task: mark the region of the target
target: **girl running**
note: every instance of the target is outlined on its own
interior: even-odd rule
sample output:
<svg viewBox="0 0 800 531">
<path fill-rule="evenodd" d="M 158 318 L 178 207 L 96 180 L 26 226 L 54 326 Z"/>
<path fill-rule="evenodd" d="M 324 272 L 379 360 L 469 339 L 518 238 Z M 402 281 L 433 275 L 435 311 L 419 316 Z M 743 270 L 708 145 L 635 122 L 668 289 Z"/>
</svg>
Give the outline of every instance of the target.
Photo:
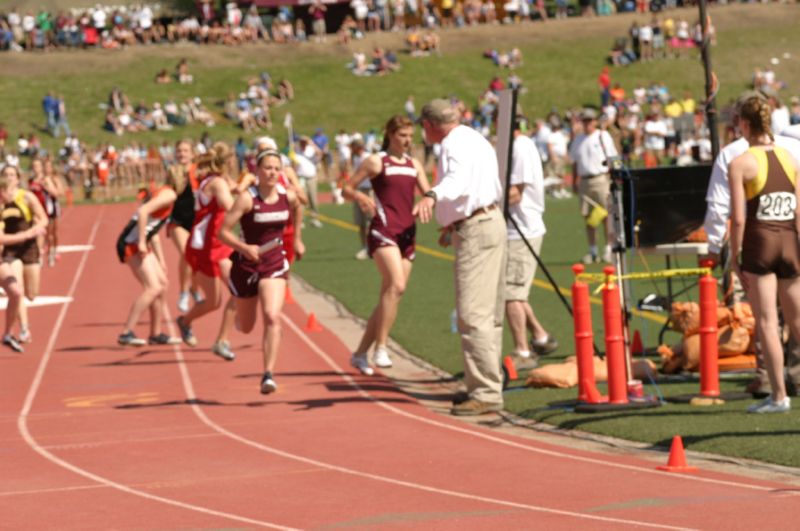
<svg viewBox="0 0 800 531">
<path fill-rule="evenodd" d="M 222 301 L 222 283 L 219 277 L 229 278 L 231 263 L 229 256 L 233 251 L 216 237 L 226 212 L 231 208 L 234 200 L 230 190 L 236 185 L 229 177 L 228 169 L 236 154 L 225 142 L 216 142 L 207 153 L 198 157 L 197 170 L 200 182 L 195 193 L 195 206 L 194 219 L 185 253 L 185 258 L 195 275 L 196 280 L 205 295 L 205 299 L 195 304 L 189 312 L 176 320 L 183 340 L 188 346 L 195 346 L 197 341 L 190 326 L 194 320 L 219 308 Z"/>
<path fill-rule="evenodd" d="M 140 206 L 119 237 L 117 243 L 117 251 L 120 261 L 129 265 L 133 273 L 144 289 L 133 303 L 123 330 L 117 340 L 120 345 L 140 346 L 145 344 L 144 340 L 136 337 L 133 329 L 145 309 L 149 309 L 150 317 L 150 334 L 147 342 L 152 345 L 171 344 L 171 338 L 161 331 L 165 295 L 167 284 L 166 264 L 158 233 L 161 228 L 166 224 L 178 195 L 175 190 L 175 183 L 170 180 L 168 184 L 161 186 L 149 197 L 145 194 L 146 201 Z"/>
<path fill-rule="evenodd" d="M 21 176 L 18 168 L 11 166 L 5 166 L 2 175 L 7 181 L 7 192 L 12 200 L 4 203 L 3 218 L 5 234 L 14 234 L 25 231 L 31 228 L 45 229 L 48 223 L 46 215 L 38 199 L 30 192 L 20 188 Z M 39 242 L 35 240 L 27 240 L 14 245 L 6 245 L 3 249 L 3 261 L 10 264 L 15 277 L 22 282 L 24 294 L 29 301 L 33 301 L 39 292 L 41 263 Z M 20 331 L 19 340 L 23 342 L 32 342 L 32 337 L 29 326 L 26 304 L 23 300 L 19 307 Z M 36 232 L 44 233 L 44 230 Z"/>
<path fill-rule="evenodd" d="M 194 154 L 193 143 L 189 140 L 181 140 L 176 143 L 175 150 L 175 157 L 176 161 L 168 170 L 169 176 L 174 185 L 177 196 L 168 225 L 168 232 L 179 254 L 178 272 L 179 276 L 179 294 L 177 306 L 179 311 L 185 314 L 189 309 L 190 288 L 192 288 L 192 270 L 185 258 L 187 243 L 194 219 L 194 193 L 198 185 L 196 164 L 193 163 Z M 201 297 L 195 286 L 192 292 L 195 302 L 199 302 Z"/>
<path fill-rule="evenodd" d="M 48 220 L 46 239 L 45 245 L 40 245 L 40 249 L 47 249 L 49 266 L 55 266 L 58 241 L 57 232 L 57 221 L 60 216 L 60 208 L 59 199 L 63 194 L 63 186 L 55 172 L 52 163 L 49 159 L 34 159 L 31 168 L 32 172 L 29 181 L 29 190 L 37 197 L 47 216 Z"/>
<path fill-rule="evenodd" d="M 414 131 L 413 122 L 405 116 L 396 115 L 386 123 L 382 151 L 367 158 L 358 168 L 349 182 L 344 185 L 345 198 L 354 200 L 365 214 L 372 218 L 367 236 L 368 254 L 374 259 L 382 280 L 379 301 L 368 321 L 367 326 L 358 348 L 351 358 L 351 365 L 367 376 L 375 373 L 369 362 L 367 352 L 375 344 L 373 361 L 378 367 L 387 368 L 393 366 L 386 347 L 389 333 L 396 318 L 400 300 L 407 284 L 415 254 L 415 240 L 416 226 L 413 211 L 415 190 L 423 194 L 430 189 L 422 164 L 408 155 L 412 144 Z M 357 188 L 364 179 L 371 179 L 374 198 Z"/>
<path fill-rule="evenodd" d="M 279 183 L 283 168 L 280 154 L 274 150 L 264 150 L 257 155 L 257 172 L 258 182 L 237 198 L 232 208 L 225 216 L 220 233 L 220 240 L 235 250 L 229 283 L 229 287 L 236 300 L 237 327 L 246 334 L 253 330 L 257 316 L 256 311 L 260 300 L 264 327 L 262 347 L 264 362 L 264 372 L 260 385 L 261 393 L 266 394 L 276 391 L 277 387 L 273 374 L 280 337 L 280 315 L 286 291 L 286 283 L 290 266 L 283 247 L 283 237 L 285 226 L 292 216 L 295 225 L 294 247 L 299 256 L 303 254 L 304 248 L 301 236 L 301 204 L 296 194 Z M 233 232 L 233 226 L 241 222 L 241 241 Z"/>
<path fill-rule="evenodd" d="M 255 157 L 250 157 L 247 163 L 247 168 L 240 176 L 233 192 L 236 196 L 247 191 L 258 182 L 258 168 L 256 160 L 258 154 L 266 150 L 278 151 L 277 144 L 271 137 L 264 136 L 259 138 L 255 141 Z M 227 305 L 217 337 L 212 347 L 212 352 L 227 360 L 235 360 L 235 354 L 231 349 L 228 337 L 234 323 L 236 308 L 235 297 L 232 296 Z M 307 198 L 292 167 L 289 158 L 281 154 L 282 170 L 278 178 L 278 183 L 288 190 L 294 191 L 301 205 L 307 204 Z M 297 253 L 294 245 L 295 239 L 294 234 L 295 221 L 292 214 L 289 220 L 285 225 L 283 235 L 283 248 L 290 266 L 296 258 L 302 257 L 302 252 Z"/>
<path fill-rule="evenodd" d="M 743 136 L 749 143 L 748 151 L 734 159 L 729 166 L 729 185 L 731 193 L 732 222 L 730 248 L 733 267 L 743 284 L 756 317 L 757 329 L 772 391 L 772 395 L 746 409 L 752 413 L 773 413 L 790 411 L 791 404 L 786 392 L 784 373 L 784 353 L 779 332 L 777 306 L 779 301 L 786 322 L 796 340 L 800 340 L 800 245 L 798 241 L 800 218 L 798 214 L 798 164 L 786 150 L 775 145 L 771 127 L 771 110 L 767 101 L 760 97 L 753 97 L 746 101 L 740 109 L 740 125 Z"/>
<path fill-rule="evenodd" d="M 27 208 L 24 200 L 20 201 L 17 186 L 19 177 L 16 168 L 7 165 L 0 172 L 0 200 L 3 206 L 2 215 L 3 231 L 0 231 L 0 245 L 4 246 L 4 259 L 0 264 L 0 285 L 4 290 L 8 299 L 5 322 L 5 327 L 2 343 L 17 352 L 24 352 L 20 339 L 13 335 L 13 327 L 20 315 L 23 293 L 23 288 L 10 263 L 6 260 L 5 250 L 10 249 L 9 258 L 13 257 L 14 249 L 21 250 L 23 254 L 34 247 L 38 252 L 37 238 L 45 233 L 45 227 L 40 224 L 30 224 L 23 210 Z M 31 212 L 27 210 L 28 216 L 32 219 Z M 25 223 L 29 223 L 27 227 L 23 228 Z"/>
</svg>

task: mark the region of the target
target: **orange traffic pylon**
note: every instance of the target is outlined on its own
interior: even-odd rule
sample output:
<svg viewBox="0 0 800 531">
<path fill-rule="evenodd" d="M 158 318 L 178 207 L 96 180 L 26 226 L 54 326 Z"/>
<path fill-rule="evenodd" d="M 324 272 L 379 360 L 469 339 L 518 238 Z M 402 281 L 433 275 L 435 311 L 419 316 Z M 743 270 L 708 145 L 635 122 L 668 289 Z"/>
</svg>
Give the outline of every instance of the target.
<svg viewBox="0 0 800 531">
<path fill-rule="evenodd" d="M 506 370 L 508 375 L 509 381 L 516 380 L 518 379 L 518 374 L 516 368 L 512 359 L 510 356 L 505 356 L 503 360 L 503 364 Z"/>
<path fill-rule="evenodd" d="M 631 348 L 631 353 L 635 355 L 640 355 L 644 354 L 644 349 L 641 337 L 639 330 L 635 330 L 633 336 Z"/>
<path fill-rule="evenodd" d="M 310 312 L 308 316 L 307 324 L 306 325 L 305 330 L 309 332 L 321 332 L 323 329 L 319 323 L 314 313 Z"/>
<path fill-rule="evenodd" d="M 290 305 L 290 304 L 294 304 L 296 303 L 289 285 L 287 283 L 285 291 L 285 304 Z"/>
<path fill-rule="evenodd" d="M 667 465 L 663 466 L 657 466 L 656 469 L 671 472 L 696 472 L 698 469 L 687 464 L 681 436 L 679 435 L 675 435 L 672 441 Z"/>
</svg>

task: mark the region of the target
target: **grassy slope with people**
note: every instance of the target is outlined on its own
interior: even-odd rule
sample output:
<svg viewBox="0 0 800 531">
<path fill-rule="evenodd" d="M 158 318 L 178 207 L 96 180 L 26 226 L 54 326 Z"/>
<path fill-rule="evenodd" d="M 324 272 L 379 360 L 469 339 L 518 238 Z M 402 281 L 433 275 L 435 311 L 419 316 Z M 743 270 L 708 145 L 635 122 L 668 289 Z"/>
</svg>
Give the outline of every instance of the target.
<svg viewBox="0 0 800 531">
<path fill-rule="evenodd" d="M 247 78 L 267 69 L 275 80 L 286 76 L 295 84 L 297 100 L 274 111 L 274 136 L 284 140 L 283 114 L 290 110 L 298 130 L 306 133 L 321 125 L 331 135 L 342 126 L 347 130 L 377 128 L 393 113 L 400 112 L 407 94 L 414 94 L 419 107 L 427 98 L 453 93 L 472 103 L 498 69 L 480 55 L 489 46 L 503 51 L 517 45 L 523 50 L 525 64 L 517 71 L 528 90 L 522 97 L 523 109 L 532 116 L 543 115 L 553 106 L 560 108 L 597 102 L 595 78 L 614 37 L 624 33 L 634 17 L 621 16 L 516 27 L 483 27 L 465 31 L 442 32 L 443 56 L 414 59 L 401 55 L 402 71 L 382 78 L 355 78 L 344 67 L 353 50 L 337 46 L 250 46 L 239 48 L 176 46 L 139 47 L 121 52 L 55 52 L 32 57 L 22 54 L 0 56 L 4 75 L 0 80 L 3 108 L 0 118 L 9 127 L 12 137 L 42 124 L 40 99 L 50 87 L 66 95 L 71 126 L 87 142 L 155 142 L 202 134 L 201 126 L 115 137 L 101 130 L 103 111 L 98 108 L 114 85 L 119 85 L 136 103 L 199 96 L 218 115 L 222 109 L 211 104 L 243 89 Z M 798 414 L 759 417 L 743 414 L 744 402 L 708 409 L 672 405 L 643 412 L 581 415 L 546 407 L 549 402 L 575 397 L 575 391 L 519 389 L 506 395 L 509 410 L 550 423 L 665 446 L 673 434 L 681 433 L 689 448 L 800 467 L 800 459 L 792 439 Z M 766 6 L 734 6 L 712 10 L 720 44 L 714 49 L 714 63 L 721 82 L 720 101 L 726 101 L 744 89 L 753 69 L 796 49 L 797 6 L 770 5 Z M 456 375 L 462 369 L 458 337 L 449 330 L 453 299 L 451 262 L 421 252 L 392 335 L 406 349 Z M 368 315 L 377 299 L 378 279 L 372 263 L 352 260 L 357 247 L 355 233 L 328 223 L 324 229 L 305 231 L 309 254 L 297 267 L 298 273 L 319 288 L 334 295 L 358 316 Z M 584 253 L 584 237 L 574 200 L 549 202 L 546 220 L 549 230 L 542 255 L 561 286 L 570 286 L 569 265 Z M 698 97 L 702 90 L 702 71 L 697 60 L 664 60 L 612 70 L 612 76 L 630 91 L 636 82 L 665 81 L 675 94 L 689 88 Z M 553 293 L 536 287 L 532 293 L 533 306 L 544 323 L 561 341 L 562 348 L 549 358 L 559 360 L 572 353 L 571 320 Z M 181 57 L 188 57 L 196 84 L 157 86 L 151 81 L 157 69 L 173 67 Z M 792 87 L 800 86 L 800 69 L 791 67 L 796 59 L 791 57 L 775 70 Z M 386 34 L 354 45 L 365 51 L 374 42 L 399 49 L 402 36 Z M 242 133 L 223 120 L 210 132 L 215 138 L 234 139 Z M 665 395 L 696 391 L 697 382 L 662 384 Z M 634 324 L 652 344 L 658 323 L 638 318 Z M 422 228 L 419 243 L 438 251 L 433 227 Z M 350 206 L 324 208 L 327 215 L 349 222 Z M 724 381 L 724 389 L 741 389 L 746 379 Z M 655 288 L 637 286 L 637 297 Z M 600 328 L 600 315 L 595 305 L 595 327 Z M 661 267 L 660 261 L 650 260 L 650 267 Z M 56 143 L 45 138 L 45 144 L 51 149 Z M 684 11 L 691 21 L 695 11 Z"/>
</svg>

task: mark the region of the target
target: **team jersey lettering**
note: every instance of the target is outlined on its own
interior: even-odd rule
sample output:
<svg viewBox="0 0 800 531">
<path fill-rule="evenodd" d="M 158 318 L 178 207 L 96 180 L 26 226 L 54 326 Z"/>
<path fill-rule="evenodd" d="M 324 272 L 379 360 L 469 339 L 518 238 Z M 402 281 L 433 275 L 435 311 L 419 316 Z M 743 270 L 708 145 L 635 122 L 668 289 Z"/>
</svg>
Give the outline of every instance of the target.
<svg viewBox="0 0 800 531">
<path fill-rule="evenodd" d="M 417 172 L 416 168 L 412 167 L 404 166 L 390 165 L 386 164 L 384 168 L 384 174 L 387 176 L 391 176 L 400 175 L 412 177 L 417 177 Z"/>
<path fill-rule="evenodd" d="M 254 221 L 258 223 L 269 223 L 283 221 L 287 221 L 289 218 L 289 213 L 288 209 L 283 211 L 271 212 L 259 212 L 254 214 L 253 217 Z"/>
</svg>

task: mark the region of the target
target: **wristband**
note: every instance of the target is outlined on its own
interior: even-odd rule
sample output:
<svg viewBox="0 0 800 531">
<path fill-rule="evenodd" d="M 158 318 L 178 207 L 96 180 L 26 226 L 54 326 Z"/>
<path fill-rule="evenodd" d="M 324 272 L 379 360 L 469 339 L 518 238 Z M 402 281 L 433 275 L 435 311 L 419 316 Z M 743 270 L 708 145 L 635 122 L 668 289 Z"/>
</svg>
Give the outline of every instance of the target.
<svg viewBox="0 0 800 531">
<path fill-rule="evenodd" d="M 435 204 L 438 201 L 437 194 L 431 189 L 424 194 L 425 197 L 428 197 L 433 199 Z"/>
</svg>

